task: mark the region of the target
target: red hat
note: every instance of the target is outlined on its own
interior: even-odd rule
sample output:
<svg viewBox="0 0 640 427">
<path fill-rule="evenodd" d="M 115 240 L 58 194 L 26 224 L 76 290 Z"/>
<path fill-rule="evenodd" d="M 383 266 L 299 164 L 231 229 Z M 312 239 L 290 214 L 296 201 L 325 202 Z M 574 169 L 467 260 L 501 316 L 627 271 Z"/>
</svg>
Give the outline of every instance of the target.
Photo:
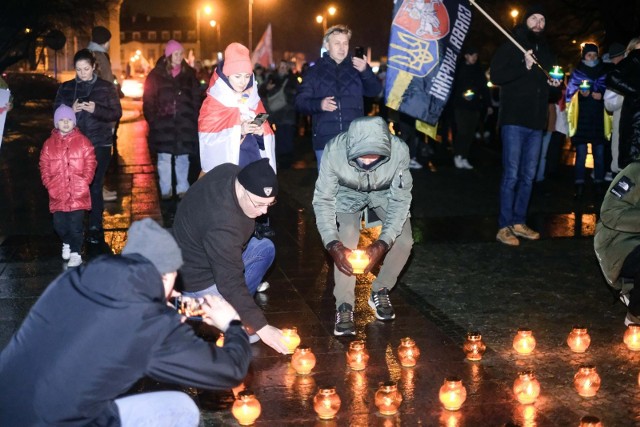
<svg viewBox="0 0 640 427">
<path fill-rule="evenodd" d="M 165 48 L 165 56 L 168 57 L 172 55 L 172 53 L 173 53 L 179 50 L 183 50 L 183 46 L 178 42 L 175 40 L 169 40 Z"/>
<path fill-rule="evenodd" d="M 250 57 L 250 53 L 248 48 L 239 43 L 232 43 L 225 48 L 223 68 L 222 70 L 224 75 L 228 76 L 241 73 L 252 74 L 253 70 Z"/>
</svg>

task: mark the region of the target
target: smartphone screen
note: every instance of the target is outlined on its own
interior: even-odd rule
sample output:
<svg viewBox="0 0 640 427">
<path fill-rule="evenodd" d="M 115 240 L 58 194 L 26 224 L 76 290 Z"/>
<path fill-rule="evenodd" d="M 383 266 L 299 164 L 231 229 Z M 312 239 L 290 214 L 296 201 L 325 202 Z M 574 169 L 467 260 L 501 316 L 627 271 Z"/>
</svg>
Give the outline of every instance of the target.
<svg viewBox="0 0 640 427">
<path fill-rule="evenodd" d="M 173 299 L 173 304 L 176 309 L 180 314 L 185 316 L 189 320 L 202 321 L 202 313 L 201 302 L 196 299 L 185 297 L 180 296 Z"/>
<path fill-rule="evenodd" d="M 364 57 L 364 48 L 360 46 L 356 46 L 354 50 L 354 56 L 363 59 Z"/>
<path fill-rule="evenodd" d="M 262 125 L 267 119 L 269 115 L 265 113 L 261 113 L 257 115 L 256 116 L 252 122 L 253 123 L 257 125 Z"/>
</svg>

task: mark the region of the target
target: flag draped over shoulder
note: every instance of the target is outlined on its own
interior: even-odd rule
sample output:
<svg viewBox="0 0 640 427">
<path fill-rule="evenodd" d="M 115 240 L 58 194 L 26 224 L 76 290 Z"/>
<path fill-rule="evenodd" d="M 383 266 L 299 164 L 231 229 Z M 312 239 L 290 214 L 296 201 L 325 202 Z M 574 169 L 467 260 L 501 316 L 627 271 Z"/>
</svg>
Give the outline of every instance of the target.
<svg viewBox="0 0 640 427">
<path fill-rule="evenodd" d="M 253 65 L 257 63 L 261 65 L 265 68 L 269 68 L 273 62 L 272 34 L 271 24 L 268 24 L 267 28 L 261 38 L 252 54 L 251 60 Z"/>
<path fill-rule="evenodd" d="M 407 114 L 431 125 L 436 124 L 452 90 L 457 60 L 471 22 L 472 15 L 469 0 L 395 0 L 388 55 L 385 94 L 387 106 Z"/>
</svg>

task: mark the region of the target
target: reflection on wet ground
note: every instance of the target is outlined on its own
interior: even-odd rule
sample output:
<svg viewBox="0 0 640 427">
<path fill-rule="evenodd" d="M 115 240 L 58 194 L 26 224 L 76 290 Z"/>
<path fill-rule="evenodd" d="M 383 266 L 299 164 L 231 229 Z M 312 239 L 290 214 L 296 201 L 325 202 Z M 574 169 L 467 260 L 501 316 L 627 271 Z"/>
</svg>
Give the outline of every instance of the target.
<svg viewBox="0 0 640 427">
<path fill-rule="evenodd" d="M 599 202 L 588 193 L 583 200 L 573 200 L 572 169 L 563 167 L 558 177 L 535 187 L 528 222 L 543 234 L 540 242 L 525 242 L 518 248 L 508 248 L 495 242 L 500 170 L 499 151 L 492 147 L 476 146 L 472 159 L 475 171 L 454 170 L 448 151 L 433 160 L 430 168 L 414 172 L 412 220 L 416 244 L 402 281 L 390 296 L 398 317 L 391 323 L 377 321 L 367 303 L 373 275 L 358 277 L 356 292 L 357 339 L 364 339 L 370 354 L 369 366 L 363 371 L 351 371 L 346 366 L 345 353 L 352 338 L 337 338 L 332 335 L 335 311 L 332 270 L 317 233 L 310 203 L 316 172 L 308 139 L 298 140 L 298 160 L 292 169 L 279 171 L 282 193 L 270 216 L 276 232 L 277 260 L 268 277 L 272 287 L 256 299 L 272 325 L 297 327 L 303 343 L 310 346 L 318 361 L 311 375 L 299 376 L 290 367 L 290 356 L 279 356 L 262 344 L 253 345 L 254 362 L 242 386 L 223 392 L 186 389 L 201 408 L 204 426 L 238 425 L 229 411 L 236 393 L 245 387 L 253 390 L 262 404 L 262 414 L 256 425 L 381 426 L 407 425 L 452 426 L 574 426 L 586 414 L 598 415 L 607 426 L 633 425 L 640 417 L 638 406 L 637 368 L 640 356 L 625 349 L 621 341 L 623 309 L 614 302 L 601 280 L 591 247 Z M 0 295 L 0 346 L 5 344 L 39 294 L 63 268 L 46 205 L 46 194 L 39 183 L 36 159 L 48 128 L 49 110 L 44 131 L 12 131 L 0 157 L 2 207 L 0 217 Z M 118 172 L 109 176 L 108 184 L 119 193 L 117 202 L 107 204 L 105 242 L 95 253 L 122 250 L 129 222 L 148 215 L 170 226 L 178 200 L 159 203 L 154 166 L 147 150 L 145 122 L 133 120 L 120 126 Z M 534 369 L 542 385 L 541 397 L 532 405 L 519 405 L 510 391 L 518 370 Z M 596 398 L 582 399 L 572 388 L 572 376 L 583 363 L 595 363 L 604 383 Z M 319 386 L 334 385 L 343 403 L 335 421 L 321 421 L 314 414 L 312 400 Z M 467 389 L 467 400 L 459 412 L 443 410 L 437 396 L 445 376 L 458 375 Z M 404 399 L 396 416 L 381 416 L 374 405 L 374 394 L 381 382 L 396 381 Z M 466 362 L 461 347 L 467 330 L 481 330 L 488 349 L 481 362 Z M 582 355 L 571 353 L 563 342 L 574 323 L 586 324 L 592 337 L 592 347 Z M 516 356 L 510 345 L 516 328 L 530 326 L 539 342 L 533 356 Z M 416 368 L 402 368 L 398 362 L 397 347 L 402 337 L 413 337 L 422 353 Z M 218 332 L 201 324 L 192 324 L 200 335 L 213 342 Z M 173 387 L 147 380 L 135 388 L 141 391 Z M 364 232 L 360 246 L 365 247 L 378 231 Z"/>
</svg>

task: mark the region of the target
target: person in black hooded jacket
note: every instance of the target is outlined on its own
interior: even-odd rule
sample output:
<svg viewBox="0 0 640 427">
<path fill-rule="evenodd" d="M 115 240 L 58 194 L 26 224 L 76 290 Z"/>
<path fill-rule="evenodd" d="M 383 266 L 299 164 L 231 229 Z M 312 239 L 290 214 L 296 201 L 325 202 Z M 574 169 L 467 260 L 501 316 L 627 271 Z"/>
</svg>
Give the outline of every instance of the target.
<svg viewBox="0 0 640 427">
<path fill-rule="evenodd" d="M 175 309 L 167 305 L 167 298 L 172 292 L 177 270 L 182 264 L 181 252 L 171 234 L 150 218 L 132 223 L 122 256 L 105 255 L 80 268 L 68 270 L 49 285 L 0 356 L 0 425 L 7 427 L 44 426 L 106 426 L 137 425 L 198 426 L 199 411 L 188 395 L 173 390 L 124 396 L 140 378 L 147 376 L 159 381 L 207 389 L 227 389 L 238 385 L 246 375 L 251 359 L 248 337 L 231 306 L 219 298 L 207 297 L 203 305 L 204 321 L 225 331 L 224 347 L 219 348 L 196 337 L 191 327 L 184 323 Z"/>
<path fill-rule="evenodd" d="M 543 70 L 550 70 L 556 60 L 544 37 L 545 13 L 538 4 L 529 8 L 523 16 L 523 22 L 513 29 L 514 37 L 528 53 L 524 54 L 510 41 L 505 42 L 496 52 L 491 62 L 490 77 L 492 82 L 500 86 L 499 126 L 501 131 L 503 172 L 500 191 L 499 230 L 495 239 L 511 247 L 519 245 L 518 237 L 534 240 L 539 239 L 540 235 L 525 224 L 527 211 L 541 147 L 543 131 L 546 127 L 548 110 L 549 88 L 560 86 L 560 80 L 549 80 Z M 535 64 L 536 59 L 542 70 Z"/>
<path fill-rule="evenodd" d="M 172 156 L 175 157 L 176 192 L 180 199 L 189 188 L 188 178 L 190 165 L 189 156 L 195 154 L 198 141 L 198 115 L 202 100 L 201 91 L 194 69 L 190 67 L 184 59 L 184 49 L 181 44 L 174 40 L 170 40 L 165 47 L 165 55 L 158 60 L 155 67 L 149 74 L 144 84 L 143 107 L 144 116 L 149 126 L 148 144 L 152 152 L 157 153 L 157 168 L 162 199 L 169 199 L 173 197 L 172 176 Z"/>
</svg>

